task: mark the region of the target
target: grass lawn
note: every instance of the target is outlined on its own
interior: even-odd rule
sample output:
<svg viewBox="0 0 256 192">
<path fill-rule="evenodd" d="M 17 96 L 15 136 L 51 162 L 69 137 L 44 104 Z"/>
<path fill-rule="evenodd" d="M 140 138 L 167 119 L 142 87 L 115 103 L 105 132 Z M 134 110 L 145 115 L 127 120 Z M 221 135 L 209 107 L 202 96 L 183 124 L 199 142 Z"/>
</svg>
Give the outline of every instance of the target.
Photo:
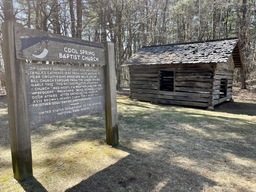
<svg viewBox="0 0 256 192">
<path fill-rule="evenodd" d="M 239 192 L 251 192 L 256 191 L 256 101 L 246 102 L 238 99 L 233 103 L 227 103 L 218 107 L 213 111 L 175 106 L 164 106 L 131 100 L 126 96 L 118 96 L 119 129 L 120 145 L 114 148 L 105 144 L 104 118 L 96 116 L 88 116 L 31 129 L 34 177 L 24 182 L 18 182 L 13 178 L 7 124 L 7 112 L 5 100 L 0 102 L 0 191 L 34 191 L 48 191 L 52 192 L 61 191 L 97 191 L 101 192 L 112 191 L 133 191 L 137 192 L 154 191 L 176 191 Z"/>
</svg>

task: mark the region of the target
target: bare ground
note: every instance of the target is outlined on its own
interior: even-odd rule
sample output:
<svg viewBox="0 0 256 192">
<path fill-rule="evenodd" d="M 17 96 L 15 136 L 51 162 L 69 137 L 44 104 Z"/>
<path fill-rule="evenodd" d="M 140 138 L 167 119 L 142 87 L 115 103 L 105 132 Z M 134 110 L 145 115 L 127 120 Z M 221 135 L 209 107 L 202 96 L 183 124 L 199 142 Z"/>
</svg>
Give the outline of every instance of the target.
<svg viewBox="0 0 256 192">
<path fill-rule="evenodd" d="M 19 183 L 12 178 L 11 161 L 8 140 L 6 103 L 2 100 L 0 104 L 0 153 L 0 191 L 97 191 L 143 191 L 186 191 L 251 192 L 256 191 L 256 94 L 236 89 L 234 93 L 234 101 L 218 106 L 215 111 L 211 111 L 189 108 L 170 106 L 161 106 L 148 103 L 129 100 L 127 96 L 119 95 L 118 100 L 120 139 L 120 144 L 116 149 L 104 144 L 104 137 L 103 119 L 99 117 L 85 117 L 32 129 L 32 137 L 34 177 L 24 182 Z"/>
</svg>

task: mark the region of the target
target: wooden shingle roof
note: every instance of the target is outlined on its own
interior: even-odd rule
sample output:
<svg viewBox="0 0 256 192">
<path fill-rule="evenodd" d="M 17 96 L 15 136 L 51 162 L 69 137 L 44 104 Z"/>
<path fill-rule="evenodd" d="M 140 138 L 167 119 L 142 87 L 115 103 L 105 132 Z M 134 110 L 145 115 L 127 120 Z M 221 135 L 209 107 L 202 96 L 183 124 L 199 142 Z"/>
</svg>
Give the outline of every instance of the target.
<svg viewBox="0 0 256 192">
<path fill-rule="evenodd" d="M 235 67 L 241 67 L 242 64 L 241 61 L 238 39 L 228 39 L 226 40 L 221 40 L 201 42 L 190 43 L 180 44 L 175 44 L 156 46 L 151 46 L 143 47 L 129 59 L 126 63 L 128 65 L 147 65 L 168 64 L 176 64 L 205 63 L 218 63 L 227 62 L 230 57 L 233 56 Z"/>
</svg>

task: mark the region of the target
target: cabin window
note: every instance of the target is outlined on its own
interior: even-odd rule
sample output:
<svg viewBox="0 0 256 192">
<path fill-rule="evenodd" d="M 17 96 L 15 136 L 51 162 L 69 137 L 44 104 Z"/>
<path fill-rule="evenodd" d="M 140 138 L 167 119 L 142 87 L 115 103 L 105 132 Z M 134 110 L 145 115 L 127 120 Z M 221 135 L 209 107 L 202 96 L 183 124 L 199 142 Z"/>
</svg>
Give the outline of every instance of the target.
<svg viewBox="0 0 256 192">
<path fill-rule="evenodd" d="M 160 82 L 159 87 L 160 85 L 159 89 L 162 91 L 168 91 L 173 92 L 174 90 L 174 71 L 171 71 L 163 70 L 159 72 L 159 84 Z"/>
<path fill-rule="evenodd" d="M 228 83 L 228 79 L 224 79 L 224 78 L 220 80 L 220 98 L 223 98 L 227 96 Z"/>
</svg>

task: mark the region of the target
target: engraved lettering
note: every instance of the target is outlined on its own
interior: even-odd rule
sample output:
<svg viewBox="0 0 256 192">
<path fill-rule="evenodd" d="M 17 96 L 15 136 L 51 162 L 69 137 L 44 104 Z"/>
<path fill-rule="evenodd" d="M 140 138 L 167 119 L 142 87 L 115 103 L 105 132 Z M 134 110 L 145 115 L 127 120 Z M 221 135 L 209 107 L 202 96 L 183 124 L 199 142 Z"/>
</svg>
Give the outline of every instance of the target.
<svg viewBox="0 0 256 192">
<path fill-rule="evenodd" d="M 26 64 L 27 99 L 29 111 L 32 120 L 32 124 L 39 124 L 51 122 L 68 118 L 75 116 L 85 115 L 86 114 L 102 112 L 104 104 L 103 99 L 103 68 L 93 67 L 82 67 L 60 66 L 42 66 L 34 64 Z M 68 54 L 72 54 L 79 50 L 65 48 L 65 52 Z M 82 54 L 93 55 L 93 53 L 83 51 Z"/>
</svg>

